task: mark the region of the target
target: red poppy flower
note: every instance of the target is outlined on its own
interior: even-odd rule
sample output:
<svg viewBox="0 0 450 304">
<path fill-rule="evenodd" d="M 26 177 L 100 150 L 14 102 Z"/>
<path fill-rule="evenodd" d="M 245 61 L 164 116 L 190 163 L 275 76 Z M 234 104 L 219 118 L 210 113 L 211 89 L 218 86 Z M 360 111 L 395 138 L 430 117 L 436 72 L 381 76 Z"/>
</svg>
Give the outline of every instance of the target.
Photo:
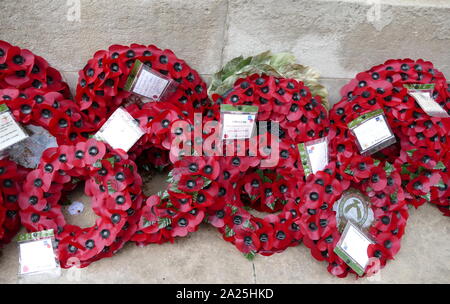
<svg viewBox="0 0 450 304">
<path fill-rule="evenodd" d="M 175 237 L 179 236 L 182 237 L 186 236 L 189 232 L 193 232 L 197 230 L 198 226 L 201 222 L 204 216 L 204 215 L 203 211 L 201 211 L 193 215 L 189 213 L 180 214 L 175 217 L 172 223 L 172 232 L 173 230 L 172 236 Z"/>
<path fill-rule="evenodd" d="M 86 142 L 85 159 L 86 160 L 84 160 L 86 164 L 91 165 L 93 164 L 104 157 L 106 151 L 106 147 L 104 143 L 98 141 L 92 138 Z"/>
<path fill-rule="evenodd" d="M 203 178 L 194 176 L 187 176 L 183 175 L 179 181 L 178 184 L 178 189 L 185 192 L 196 192 L 202 189 L 204 185 L 204 181 Z"/>
<path fill-rule="evenodd" d="M 239 230 L 236 234 L 235 237 L 235 244 L 238 249 L 239 250 L 245 254 L 258 251 L 258 250 L 260 246 L 260 241 L 257 234 L 255 233 L 256 232 Z"/>
<path fill-rule="evenodd" d="M 430 190 L 430 187 L 438 183 L 438 181 L 439 175 L 437 174 L 433 176 L 432 175 L 432 180 L 424 176 L 419 176 L 415 178 L 408 183 L 406 187 L 407 191 L 412 194 L 418 196 L 426 195 Z"/>
<path fill-rule="evenodd" d="M 44 192 L 49 190 L 52 178 L 51 174 L 47 174 L 41 170 L 37 169 L 32 171 L 27 175 L 24 190 L 29 191 L 37 190 L 38 191 L 40 190 Z"/>
<path fill-rule="evenodd" d="M 385 267 L 387 259 L 391 258 L 389 251 L 382 245 L 377 243 L 376 244 L 372 244 L 368 246 L 368 255 L 369 259 L 378 259 L 380 263 L 381 267 Z"/>
<path fill-rule="evenodd" d="M 364 157 L 358 157 L 352 161 L 350 166 L 350 170 L 353 172 L 353 176 L 359 179 L 369 178 L 370 174 L 373 164 L 373 160 L 372 158 Z"/>
<path fill-rule="evenodd" d="M 393 258 L 398 252 L 400 249 L 400 242 L 398 238 L 391 233 L 389 232 L 383 232 L 385 233 L 381 233 L 376 237 L 377 243 L 378 243 L 383 246 L 387 250 L 388 256 L 389 258 Z"/>
<path fill-rule="evenodd" d="M 307 208 L 311 209 L 315 209 L 319 207 L 323 204 L 323 199 L 324 189 L 320 185 L 311 183 L 307 183 L 301 190 L 301 194 L 300 194 L 304 199 L 304 206 Z"/>
<path fill-rule="evenodd" d="M 273 228 L 274 232 L 273 247 L 276 249 L 283 250 L 292 244 L 293 240 L 292 234 L 290 232 L 290 227 L 292 223 L 292 221 L 285 221 L 283 218 L 282 220 L 278 220 L 274 223 L 274 227 Z"/>
<path fill-rule="evenodd" d="M 342 278 L 346 277 L 348 273 L 350 268 L 345 263 L 342 259 L 333 252 L 330 252 L 329 255 L 329 265 L 327 268 L 330 273 L 335 276 Z"/>
<path fill-rule="evenodd" d="M 384 169 L 377 166 L 378 167 L 375 167 L 371 168 L 370 172 L 369 181 L 369 187 L 376 191 L 380 191 L 384 189 L 386 187 L 387 183 L 387 177 L 386 173 Z"/>
<path fill-rule="evenodd" d="M 232 212 L 231 212 L 230 216 L 226 217 L 225 222 L 228 227 L 236 233 L 237 232 L 242 230 L 245 231 L 253 231 L 254 229 L 253 225 L 250 220 L 251 220 L 252 216 L 247 212 L 245 210 L 239 209 L 235 211 L 231 207 Z"/>
<path fill-rule="evenodd" d="M 229 212 L 231 213 L 230 208 L 230 207 L 226 205 L 224 201 L 219 201 L 207 209 L 208 214 L 208 218 L 207 219 L 210 224 L 217 228 L 221 228 L 224 227 L 225 223 L 225 217 L 228 211 Z"/>
</svg>

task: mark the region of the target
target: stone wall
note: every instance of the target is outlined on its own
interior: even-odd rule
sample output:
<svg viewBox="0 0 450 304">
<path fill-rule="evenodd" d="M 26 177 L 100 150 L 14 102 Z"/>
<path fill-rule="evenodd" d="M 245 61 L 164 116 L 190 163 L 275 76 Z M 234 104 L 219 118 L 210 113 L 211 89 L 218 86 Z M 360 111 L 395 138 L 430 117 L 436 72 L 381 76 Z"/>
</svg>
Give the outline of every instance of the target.
<svg viewBox="0 0 450 304">
<path fill-rule="evenodd" d="M 110 44 L 129 44 L 133 43 L 154 44 L 162 48 L 171 48 L 179 57 L 183 58 L 207 78 L 229 59 L 241 55 L 249 55 L 269 49 L 273 51 L 291 51 L 297 56 L 300 63 L 310 65 L 319 70 L 330 92 L 332 102 L 336 101 L 340 87 L 358 72 L 391 58 L 423 58 L 433 61 L 438 68 L 450 76 L 450 0 L 357 0 L 351 1 L 319 0 L 126 0 L 0 0 L 0 39 L 27 48 L 44 57 L 63 73 L 73 90 L 78 72 L 97 49 L 106 49 Z"/>
</svg>

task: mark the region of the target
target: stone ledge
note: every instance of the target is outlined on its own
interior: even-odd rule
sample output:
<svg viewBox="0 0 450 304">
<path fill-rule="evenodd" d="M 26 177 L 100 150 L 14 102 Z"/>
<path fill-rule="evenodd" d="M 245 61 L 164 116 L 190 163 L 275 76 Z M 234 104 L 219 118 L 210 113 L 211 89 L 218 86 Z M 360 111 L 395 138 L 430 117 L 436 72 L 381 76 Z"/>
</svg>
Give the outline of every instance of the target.
<svg viewBox="0 0 450 304">
<path fill-rule="evenodd" d="M 449 6 L 427 6 L 382 4 L 381 6 L 369 5 L 369 1 L 334 1 L 280 0 L 275 3 L 269 0 L 230 0 L 228 37 L 224 53 L 225 61 L 240 55 L 250 55 L 270 49 L 275 52 L 290 51 L 296 54 L 300 62 L 317 68 L 325 78 L 353 78 L 355 74 L 391 58 L 422 58 L 433 61 L 437 68 L 450 76 L 450 64 L 446 58 L 446 52 L 450 47 L 450 10 Z M 434 5 L 442 2 L 433 1 Z"/>
<path fill-rule="evenodd" d="M 133 43 L 154 44 L 161 48 L 169 48 L 201 73 L 207 73 L 219 69 L 221 53 L 223 46 L 223 27 L 225 23 L 227 4 L 226 0 L 214 0 L 210 1 L 196 0 L 185 1 L 175 0 L 118 1 L 114 0 L 105 1 L 81 0 L 80 21 L 69 21 L 67 17 L 74 5 L 66 5 L 66 1 L 34 0 L 15 1 L 11 0 L 3 0 L 0 4 L 0 13 L 1 39 L 31 50 L 46 59 L 57 69 L 72 71 L 80 70 L 98 49 L 107 49 L 110 44 L 129 44 Z"/>
</svg>

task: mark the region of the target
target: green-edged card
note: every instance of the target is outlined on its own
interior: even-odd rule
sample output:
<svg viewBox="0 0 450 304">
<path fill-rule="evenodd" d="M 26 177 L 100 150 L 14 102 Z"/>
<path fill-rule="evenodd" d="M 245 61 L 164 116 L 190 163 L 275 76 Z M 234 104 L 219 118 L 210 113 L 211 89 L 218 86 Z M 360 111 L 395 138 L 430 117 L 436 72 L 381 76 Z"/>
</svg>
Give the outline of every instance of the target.
<svg viewBox="0 0 450 304">
<path fill-rule="evenodd" d="M 360 276 L 364 275 L 366 267 L 369 263 L 369 259 L 367 251 L 368 250 L 368 246 L 374 243 L 366 234 L 350 221 L 348 221 L 343 233 L 341 237 L 334 250 L 335 253 L 348 265 Z"/>
</svg>

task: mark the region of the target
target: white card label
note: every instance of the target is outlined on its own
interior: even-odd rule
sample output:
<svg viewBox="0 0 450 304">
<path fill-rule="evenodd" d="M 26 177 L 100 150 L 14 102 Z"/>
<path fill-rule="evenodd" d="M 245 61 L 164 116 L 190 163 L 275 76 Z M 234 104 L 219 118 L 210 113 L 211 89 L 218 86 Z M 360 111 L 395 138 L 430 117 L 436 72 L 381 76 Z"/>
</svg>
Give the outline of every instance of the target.
<svg viewBox="0 0 450 304">
<path fill-rule="evenodd" d="M 387 123 L 383 114 L 380 114 L 365 121 L 361 124 L 353 129 L 353 131 L 360 145 L 362 152 L 389 138 L 393 135 Z"/>
<path fill-rule="evenodd" d="M 328 145 L 327 141 L 323 141 L 321 142 L 309 145 L 306 145 L 307 151 L 309 158 L 311 167 L 313 174 L 324 169 L 328 164 Z"/>
<path fill-rule="evenodd" d="M 169 84 L 169 80 L 162 78 L 155 74 L 150 71 L 145 70 L 147 69 L 142 69 L 134 86 L 133 91 L 134 93 L 150 98 L 154 100 L 159 100 L 163 94 Z"/>
<path fill-rule="evenodd" d="M 10 111 L 0 112 L 0 150 L 3 150 L 27 138 L 28 136 L 21 127 L 15 120 Z"/>
<path fill-rule="evenodd" d="M 450 117 L 450 116 L 432 97 L 430 92 L 428 91 L 409 91 L 408 93 L 415 99 L 424 112 L 433 117 L 437 117 L 446 118 Z"/>
<path fill-rule="evenodd" d="M 38 240 L 21 243 L 19 244 L 20 256 L 20 274 L 27 274 L 46 271 L 54 269 L 58 267 L 55 256 L 51 237 L 44 239 Z"/>
<path fill-rule="evenodd" d="M 350 222 L 348 222 L 342 235 L 340 240 L 336 246 L 335 251 L 348 265 L 360 275 L 363 274 L 365 269 L 369 262 L 369 259 L 367 251 L 369 246 L 374 243 L 360 230 Z"/>
<path fill-rule="evenodd" d="M 223 118 L 222 123 L 223 127 L 222 132 L 222 139 L 228 140 L 239 139 L 249 139 L 252 135 L 255 124 L 256 112 L 255 114 L 249 113 L 223 113 Z"/>
<path fill-rule="evenodd" d="M 127 111 L 122 108 L 118 108 L 109 118 L 97 133 L 96 132 L 95 138 L 99 140 L 107 143 L 114 149 L 121 149 L 128 153 L 131 148 L 145 133 L 131 115 Z"/>
</svg>

